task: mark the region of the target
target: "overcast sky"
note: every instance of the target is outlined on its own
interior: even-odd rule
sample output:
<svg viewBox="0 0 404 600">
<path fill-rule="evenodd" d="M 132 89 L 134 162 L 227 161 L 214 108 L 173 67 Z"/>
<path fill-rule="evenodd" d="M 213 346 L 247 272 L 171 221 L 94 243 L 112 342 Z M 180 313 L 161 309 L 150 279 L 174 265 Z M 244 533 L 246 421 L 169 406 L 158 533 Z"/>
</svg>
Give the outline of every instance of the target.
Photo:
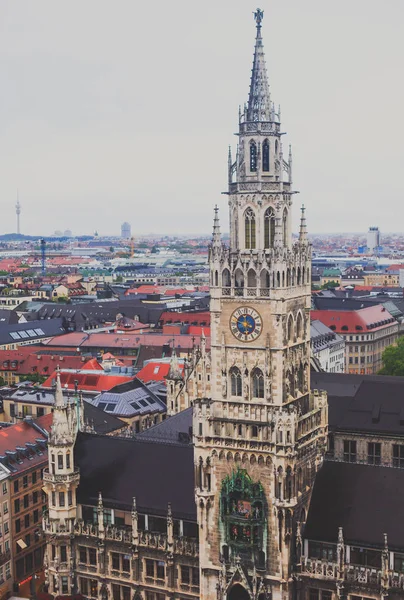
<svg viewBox="0 0 404 600">
<path fill-rule="evenodd" d="M 0 193 L 1 207 L 0 234 L 16 230 L 14 206 L 18 187 L 22 206 L 22 232 L 29 234 L 50 234 L 56 229 L 72 229 L 74 233 L 119 234 L 121 222 L 128 219 L 135 234 L 152 232 L 207 233 L 211 228 L 214 203 L 220 204 L 223 226 L 227 230 L 227 198 L 220 193 L 226 189 L 228 143 L 235 147 L 239 104 L 247 101 L 255 33 L 253 14 L 257 0 L 49 0 L 0 0 Z M 265 0 L 260 7 L 264 9 L 263 34 L 272 99 L 281 104 L 283 128 L 294 150 L 294 180 L 300 195 L 295 198 L 295 226 L 298 215 L 297 204 L 306 203 L 309 231 L 366 231 L 369 225 L 379 225 L 382 231 L 404 231 L 404 207 L 403 156 L 404 122 L 403 36 L 404 0 Z"/>
</svg>

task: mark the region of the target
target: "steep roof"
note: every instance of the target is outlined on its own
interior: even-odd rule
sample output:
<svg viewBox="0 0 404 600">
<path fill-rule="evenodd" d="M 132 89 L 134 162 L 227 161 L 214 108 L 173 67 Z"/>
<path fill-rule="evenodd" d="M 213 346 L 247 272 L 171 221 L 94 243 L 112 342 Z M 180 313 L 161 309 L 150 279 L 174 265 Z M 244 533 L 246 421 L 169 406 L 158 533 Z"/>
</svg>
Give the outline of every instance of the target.
<svg viewBox="0 0 404 600">
<path fill-rule="evenodd" d="M 148 442 L 137 439 L 128 439 L 79 433 L 75 446 L 75 464 L 80 468 L 81 480 L 78 490 L 78 501 L 82 504 L 96 505 L 99 492 L 102 492 L 104 506 L 131 510 L 133 497 L 136 497 L 138 510 L 150 514 L 166 516 L 168 503 L 171 503 L 174 517 L 195 521 L 196 515 L 194 488 L 194 475 L 193 448 L 188 445 L 178 445 Z"/>
<path fill-rule="evenodd" d="M 339 333 L 357 333 L 361 332 L 365 333 L 371 331 L 377 331 L 397 322 L 390 313 L 380 304 L 375 306 L 371 306 L 358 310 L 342 311 L 344 310 L 315 310 L 310 313 L 313 320 L 318 319 L 333 330 Z"/>
<path fill-rule="evenodd" d="M 161 442 L 173 444 L 188 444 L 192 443 L 192 433 L 193 411 L 193 407 L 190 407 L 166 419 L 160 423 L 149 428 L 138 434 L 137 437 L 143 439 L 147 439 L 148 441 Z"/>
<path fill-rule="evenodd" d="M 390 550 L 404 550 L 404 505 L 402 501 L 404 493 L 404 470 L 358 464 L 325 462 L 317 474 L 304 533 L 307 539 L 337 543 L 338 527 L 343 527 L 344 541 L 349 544 L 383 547 L 383 534 L 387 533 Z"/>
</svg>

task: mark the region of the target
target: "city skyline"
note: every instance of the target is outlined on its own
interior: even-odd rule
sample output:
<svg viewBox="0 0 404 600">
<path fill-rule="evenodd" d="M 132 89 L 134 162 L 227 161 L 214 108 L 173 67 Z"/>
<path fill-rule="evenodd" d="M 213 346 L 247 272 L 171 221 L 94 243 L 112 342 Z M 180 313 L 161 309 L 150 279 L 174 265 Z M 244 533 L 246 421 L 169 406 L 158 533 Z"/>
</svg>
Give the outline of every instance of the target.
<svg viewBox="0 0 404 600">
<path fill-rule="evenodd" d="M 33 8 L 18 2 L 4 2 L 1 7 L 0 75 L 6 83 L 1 112 L 3 171 L 0 184 L 3 212 L 1 233 L 15 231 L 15 192 L 20 189 L 22 233 L 48 235 L 64 221 L 76 234 L 117 234 L 123 221 L 131 221 L 134 232 L 206 234 L 210 232 L 214 205 L 219 203 L 223 230 L 227 230 L 226 172 L 228 144 L 235 151 L 234 123 L 239 107 L 230 108 L 236 99 L 241 105 L 249 97 L 246 85 L 251 68 L 252 38 L 246 34 L 247 7 L 254 11 L 256 3 L 222 1 L 220 7 L 206 2 L 203 7 L 193 7 L 193 20 L 183 0 L 166 5 L 156 1 L 154 10 L 122 1 L 111 11 L 107 2 L 89 2 L 81 8 L 79 21 L 75 4 L 61 3 L 57 8 L 47 0 L 42 0 Z M 320 0 L 310 0 L 303 6 L 294 0 L 288 3 L 265 3 L 266 28 L 265 47 L 272 100 L 281 104 L 284 127 L 294 135 L 285 137 L 285 145 L 292 143 L 294 155 L 294 177 L 299 194 L 294 203 L 305 203 L 310 233 L 365 231 L 376 223 L 382 232 L 395 231 L 395 215 L 404 186 L 399 180 L 402 83 L 394 74 L 399 71 L 402 42 L 398 31 L 404 12 L 401 2 L 394 0 L 382 8 L 376 1 L 349 3 L 345 0 L 326 10 Z M 283 37 L 285 29 L 273 24 L 288 21 L 288 38 Z"/>
</svg>

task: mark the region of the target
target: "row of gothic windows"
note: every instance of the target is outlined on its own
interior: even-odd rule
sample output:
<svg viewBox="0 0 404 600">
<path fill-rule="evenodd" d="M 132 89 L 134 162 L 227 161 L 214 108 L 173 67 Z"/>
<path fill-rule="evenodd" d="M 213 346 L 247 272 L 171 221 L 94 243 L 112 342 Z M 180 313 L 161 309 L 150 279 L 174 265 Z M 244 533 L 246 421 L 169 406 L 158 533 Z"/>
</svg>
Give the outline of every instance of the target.
<svg viewBox="0 0 404 600">
<path fill-rule="evenodd" d="M 252 398 L 264 398 L 265 391 L 264 382 L 264 375 L 260 368 L 255 368 L 251 373 L 250 380 L 251 384 Z M 237 397 L 242 397 L 243 393 L 242 386 L 242 377 L 240 369 L 236 367 L 232 367 L 230 370 L 231 395 Z"/>
<path fill-rule="evenodd" d="M 310 271 L 304 267 L 295 269 L 287 269 L 286 272 L 273 272 L 272 277 L 272 287 L 275 288 L 298 285 L 303 285 L 310 282 Z M 271 286 L 271 277 L 269 271 L 263 269 L 258 278 L 261 288 L 265 288 L 269 289 Z M 257 272 L 253 269 L 249 269 L 247 273 L 247 287 L 252 288 L 257 287 Z M 244 288 L 245 283 L 244 274 L 239 268 L 235 273 L 235 288 Z M 231 275 L 229 269 L 225 268 L 222 272 L 222 287 L 231 287 Z M 215 271 L 212 277 L 212 283 L 218 287 L 219 277 L 218 271 Z"/>
<path fill-rule="evenodd" d="M 245 240 L 245 249 L 256 249 L 256 217 L 255 213 L 251 207 L 248 207 L 244 214 Z M 275 238 L 275 214 L 273 208 L 271 207 L 266 210 L 264 217 L 264 248 L 267 249 L 273 247 Z M 287 239 L 287 220 L 288 214 L 286 208 L 283 213 L 282 222 L 282 232 L 284 245 Z"/>
<path fill-rule="evenodd" d="M 270 145 L 269 140 L 265 139 L 262 145 L 262 172 L 270 172 Z M 257 145 L 255 141 L 250 141 L 250 172 L 257 172 L 258 157 Z M 275 144 L 275 154 L 279 153 L 278 152 L 278 142 L 276 139 Z"/>
</svg>

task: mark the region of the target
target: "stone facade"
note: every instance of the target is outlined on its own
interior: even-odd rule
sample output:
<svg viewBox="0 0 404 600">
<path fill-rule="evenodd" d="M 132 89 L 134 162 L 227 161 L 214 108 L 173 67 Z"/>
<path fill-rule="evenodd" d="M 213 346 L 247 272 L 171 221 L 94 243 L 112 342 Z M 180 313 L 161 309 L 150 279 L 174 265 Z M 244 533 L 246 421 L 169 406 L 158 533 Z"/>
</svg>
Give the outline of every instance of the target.
<svg viewBox="0 0 404 600">
<path fill-rule="evenodd" d="M 290 598 L 292 593 L 293 536 L 297 521 L 304 521 L 314 477 L 325 453 L 327 430 L 327 400 L 324 394 L 310 394 L 310 282 L 311 248 L 307 238 L 303 208 L 299 239 L 292 244 L 291 227 L 292 197 L 292 156 L 285 162 L 281 137 L 280 113 L 270 100 L 261 34 L 262 11 L 256 10 L 257 34 L 249 101 L 239 119 L 239 141 L 235 163 L 229 155 L 229 183 L 230 247 L 222 245 L 217 209 L 215 215 L 212 245 L 210 249 L 211 305 L 211 398 L 194 400 L 194 431 L 197 511 L 199 527 L 201 582 L 200 597 L 204 600 L 250 597 Z"/>
</svg>

